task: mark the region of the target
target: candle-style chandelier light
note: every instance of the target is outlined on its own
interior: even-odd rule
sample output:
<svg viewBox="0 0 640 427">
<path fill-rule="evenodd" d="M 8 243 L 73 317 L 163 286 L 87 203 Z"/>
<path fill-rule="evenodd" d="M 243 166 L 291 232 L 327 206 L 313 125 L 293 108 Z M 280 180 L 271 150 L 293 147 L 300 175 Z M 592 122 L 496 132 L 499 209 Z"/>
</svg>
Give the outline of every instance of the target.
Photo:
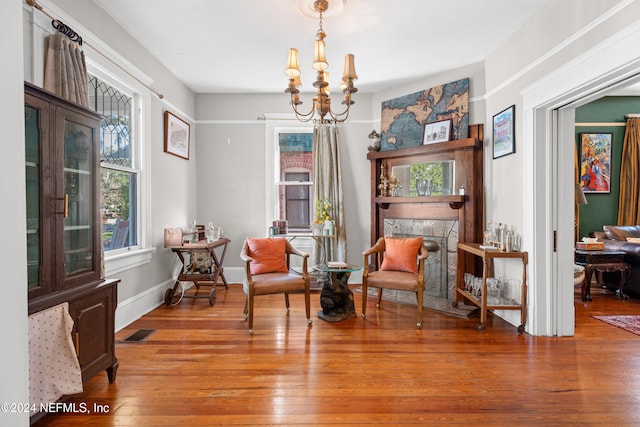
<svg viewBox="0 0 640 427">
<path fill-rule="evenodd" d="M 344 72 L 340 86 L 345 98 L 342 102 L 346 107 L 342 113 L 335 113 L 331 108 L 330 90 L 328 80 L 329 74 L 327 70 L 328 66 L 325 55 L 325 40 L 326 34 L 323 30 L 323 14 L 328 8 L 328 0 L 314 0 L 314 10 L 319 13 L 319 28 L 315 42 L 314 57 L 312 68 L 317 71 L 317 77 L 313 85 L 316 89 L 312 107 L 309 112 L 303 113 L 298 110 L 298 106 L 302 104 L 299 96 L 300 90 L 298 89 L 302 84 L 300 77 L 300 69 L 298 61 L 298 51 L 295 47 L 289 50 L 286 73 L 289 77 L 289 84 L 285 92 L 290 94 L 292 107 L 297 119 L 303 122 L 311 121 L 317 111 L 320 117 L 319 122 L 324 123 L 332 121 L 343 122 L 348 118 L 350 107 L 354 102 L 351 98 L 352 94 L 358 91 L 353 82 L 357 79 L 354 62 L 354 54 L 345 54 Z M 324 119 L 328 113 L 331 118 Z"/>
</svg>

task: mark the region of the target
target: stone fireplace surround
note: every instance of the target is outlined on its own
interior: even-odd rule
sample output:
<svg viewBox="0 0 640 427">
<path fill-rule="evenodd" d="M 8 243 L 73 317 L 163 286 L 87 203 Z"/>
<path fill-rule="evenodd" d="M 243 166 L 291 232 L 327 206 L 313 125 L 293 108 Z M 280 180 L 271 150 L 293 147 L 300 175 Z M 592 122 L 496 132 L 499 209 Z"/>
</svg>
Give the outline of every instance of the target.
<svg viewBox="0 0 640 427">
<path fill-rule="evenodd" d="M 425 287 L 423 301 L 423 307 L 455 315 L 467 317 L 474 308 L 460 303 L 456 310 L 452 306 L 455 293 L 456 247 L 458 240 L 458 221 L 453 220 L 397 219 L 386 218 L 384 222 L 384 235 L 391 237 L 422 237 L 429 252 L 429 256 L 425 262 Z M 384 300 L 415 306 L 417 302 L 416 297 L 413 292 L 385 289 L 382 296 Z M 367 293 L 375 298 L 378 288 L 370 288 Z"/>
</svg>

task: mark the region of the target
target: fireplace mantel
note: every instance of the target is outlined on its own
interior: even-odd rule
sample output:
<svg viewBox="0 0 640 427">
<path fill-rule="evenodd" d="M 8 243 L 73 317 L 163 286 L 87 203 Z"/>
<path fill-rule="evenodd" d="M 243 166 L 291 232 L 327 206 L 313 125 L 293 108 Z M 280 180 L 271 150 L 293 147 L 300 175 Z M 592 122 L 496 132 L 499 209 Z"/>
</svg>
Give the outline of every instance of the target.
<svg viewBox="0 0 640 427">
<path fill-rule="evenodd" d="M 369 152 L 367 156 L 371 163 L 371 242 L 372 246 L 384 233 L 384 220 L 389 218 L 402 219 L 430 219 L 458 221 L 459 242 L 481 242 L 483 226 L 483 124 L 469 125 L 469 138 L 394 150 Z M 395 167 L 415 164 L 449 161 L 454 165 L 451 174 L 453 178 L 445 194 L 429 195 L 409 195 L 393 196 L 380 193 L 381 171 L 389 179 Z M 464 194 L 459 193 L 459 187 L 464 188 Z"/>
</svg>

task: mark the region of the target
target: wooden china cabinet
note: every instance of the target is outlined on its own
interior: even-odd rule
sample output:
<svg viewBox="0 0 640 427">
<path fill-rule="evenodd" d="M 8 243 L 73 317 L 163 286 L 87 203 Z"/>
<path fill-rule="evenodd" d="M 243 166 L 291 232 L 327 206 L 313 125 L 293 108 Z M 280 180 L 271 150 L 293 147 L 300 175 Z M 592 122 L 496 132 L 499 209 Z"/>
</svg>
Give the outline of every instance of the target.
<svg viewBox="0 0 640 427">
<path fill-rule="evenodd" d="M 83 383 L 103 370 L 107 371 L 109 383 L 114 382 L 118 363 L 115 353 L 114 324 L 118 280 L 104 280 L 103 272 L 101 228 L 99 204 L 100 185 L 99 150 L 99 133 L 101 116 L 85 108 L 69 102 L 25 82 L 25 124 L 27 247 L 29 315 L 67 301 L 74 322 L 73 337 L 81 368 Z"/>
</svg>

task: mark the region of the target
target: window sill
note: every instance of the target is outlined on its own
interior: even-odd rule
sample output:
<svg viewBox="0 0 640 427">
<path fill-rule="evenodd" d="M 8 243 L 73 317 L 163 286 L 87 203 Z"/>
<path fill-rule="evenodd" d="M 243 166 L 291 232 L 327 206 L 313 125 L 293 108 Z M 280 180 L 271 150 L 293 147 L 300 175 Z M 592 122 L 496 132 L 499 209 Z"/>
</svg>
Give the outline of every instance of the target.
<svg viewBox="0 0 640 427">
<path fill-rule="evenodd" d="M 113 254 L 105 254 L 105 275 L 110 276 L 132 269 L 150 262 L 155 251 L 155 248 L 149 248 L 145 249 L 139 249 Z"/>
</svg>

